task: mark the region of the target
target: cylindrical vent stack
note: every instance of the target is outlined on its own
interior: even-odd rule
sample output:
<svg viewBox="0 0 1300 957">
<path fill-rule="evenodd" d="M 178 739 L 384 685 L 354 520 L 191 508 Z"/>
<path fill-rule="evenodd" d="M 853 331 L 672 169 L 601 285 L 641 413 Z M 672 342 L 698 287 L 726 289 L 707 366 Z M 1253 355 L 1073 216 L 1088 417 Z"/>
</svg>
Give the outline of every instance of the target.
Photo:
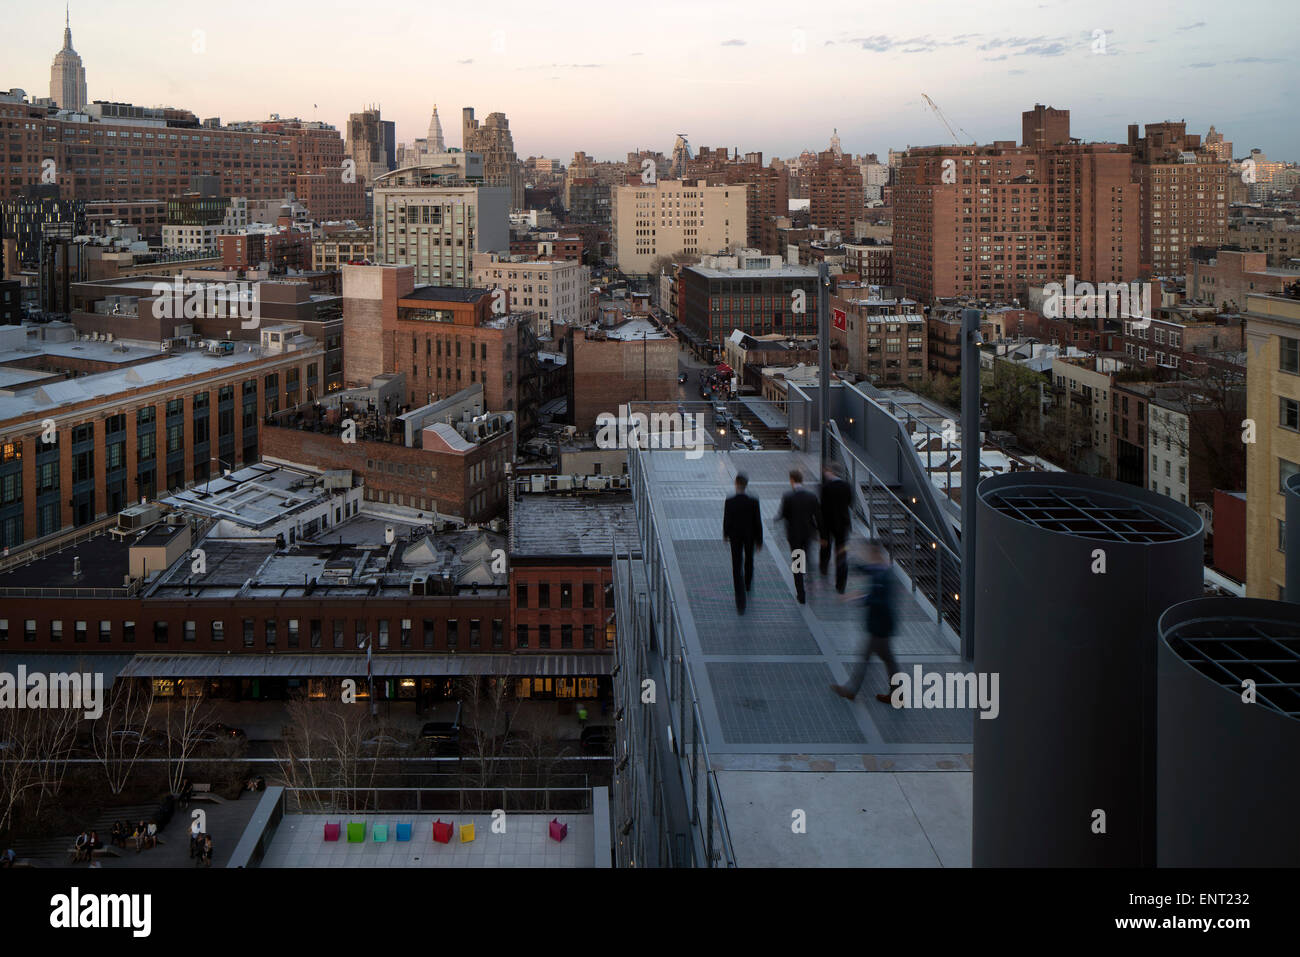
<svg viewBox="0 0 1300 957">
<path fill-rule="evenodd" d="M 1300 602 L 1300 472 L 1288 477 L 1284 485 L 1286 531 L 1285 536 L 1285 544 L 1287 557 L 1285 575 L 1285 597 L 1288 602 Z"/>
<path fill-rule="evenodd" d="M 1208 867 L 1300 867 L 1300 607 L 1290 603 L 1258 599 L 1200 598 L 1170 607 L 1158 621 L 1158 865 Z"/>
<path fill-rule="evenodd" d="M 975 619 L 975 665 L 977 672 L 998 675 L 999 716 L 974 720 L 973 863 L 977 866 L 1154 866 L 1155 857 L 1155 627 L 1160 614 L 1172 604 L 1201 595 L 1203 520 L 1192 510 L 1158 494 L 1121 483 L 1065 473 L 1010 473 L 986 479 L 978 487 L 977 585 Z"/>
</svg>

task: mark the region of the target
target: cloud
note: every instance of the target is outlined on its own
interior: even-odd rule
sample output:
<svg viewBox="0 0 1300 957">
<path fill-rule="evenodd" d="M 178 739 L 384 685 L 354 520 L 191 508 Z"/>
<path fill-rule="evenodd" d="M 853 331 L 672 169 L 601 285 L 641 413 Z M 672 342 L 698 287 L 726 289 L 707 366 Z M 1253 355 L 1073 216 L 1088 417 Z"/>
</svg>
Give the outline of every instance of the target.
<svg viewBox="0 0 1300 957">
<path fill-rule="evenodd" d="M 747 45 L 745 40 L 733 38 L 725 41 L 721 45 L 725 47 L 734 47 L 743 46 Z"/>
<path fill-rule="evenodd" d="M 1208 26 L 1205 21 L 1197 21 L 1197 22 L 1177 27 L 1177 30 L 1181 32 Z"/>
<path fill-rule="evenodd" d="M 1189 64 L 1189 67 L 1194 68 L 1211 68 L 1217 65 L 1213 62 L 1198 62 Z"/>
<path fill-rule="evenodd" d="M 1005 50 L 1007 56 L 1027 56 L 1054 57 L 1064 55 L 1068 50 L 1067 43 L 1070 38 L 1063 36 L 1050 37 L 1046 36 L 1023 37 L 1017 36 L 991 38 L 978 45 L 977 50 L 988 52 Z"/>
<path fill-rule="evenodd" d="M 590 69 L 603 68 L 604 64 L 585 63 L 583 64 L 565 64 L 554 63 L 549 64 L 521 67 L 517 68 L 520 70 L 530 70 L 541 69 L 550 70 L 559 69 L 563 70 L 570 69 Z"/>
<path fill-rule="evenodd" d="M 890 37 L 883 35 L 876 35 L 871 37 L 859 38 L 853 38 L 846 42 L 859 44 L 862 49 L 877 52 L 886 52 L 894 46 L 895 42 Z"/>
<path fill-rule="evenodd" d="M 462 59 L 457 61 L 458 64 L 471 64 L 474 62 L 472 58 Z"/>
<path fill-rule="evenodd" d="M 1233 59 L 1235 60 L 1226 61 L 1233 64 L 1246 64 L 1269 63 L 1274 63 L 1285 62 L 1280 58 L 1268 58 L 1252 56 Z"/>
<path fill-rule="evenodd" d="M 1008 71 L 1008 75 L 1022 75 L 1027 73 L 1027 71 L 1023 69 L 1013 69 Z"/>
</svg>

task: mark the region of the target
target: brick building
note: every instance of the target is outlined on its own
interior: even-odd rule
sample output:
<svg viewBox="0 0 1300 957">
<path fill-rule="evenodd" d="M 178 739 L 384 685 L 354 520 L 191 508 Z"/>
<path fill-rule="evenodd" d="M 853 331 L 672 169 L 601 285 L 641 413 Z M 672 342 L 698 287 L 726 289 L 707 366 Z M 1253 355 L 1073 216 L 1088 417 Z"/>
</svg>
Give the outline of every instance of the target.
<svg viewBox="0 0 1300 957">
<path fill-rule="evenodd" d="M 817 154 L 816 162 L 808 172 L 809 188 L 809 214 L 811 223 L 821 228 L 839 230 L 844 237 L 852 236 L 855 221 L 863 217 L 865 205 L 862 172 L 849 156 L 837 155 L 831 150 Z"/>
<path fill-rule="evenodd" d="M 272 272 L 283 273 L 290 269 L 305 270 L 312 268 L 312 234 L 282 227 L 274 231 L 248 231 L 231 234 L 221 234 L 216 238 L 223 268 L 245 270 L 255 268 L 264 263 L 268 264 Z"/>
<path fill-rule="evenodd" d="M 774 239 L 774 234 L 767 229 L 767 223 L 779 216 L 787 216 L 789 209 L 789 194 L 788 175 L 785 170 L 763 165 L 763 156 L 761 152 L 731 155 L 728 149 L 701 147 L 697 154 L 686 162 L 686 179 L 697 180 L 702 179 L 710 185 L 745 185 L 746 191 L 747 244 L 770 254 L 781 253 L 779 249 L 766 247 L 764 243 Z"/>
<path fill-rule="evenodd" d="M 926 376 L 928 341 L 926 318 L 915 301 L 896 297 L 888 290 L 845 283 L 830 298 L 832 322 L 831 335 L 832 344 L 842 346 L 846 352 L 848 370 L 869 377 L 873 384 L 895 384 L 916 383 Z"/>
<path fill-rule="evenodd" d="M 1187 295 L 1189 299 L 1210 303 L 1217 309 L 1233 312 L 1243 310 L 1248 294 L 1279 294 L 1289 286 L 1300 282 L 1300 270 L 1268 267 L 1266 253 L 1196 247 L 1189 252 L 1187 275 Z"/>
<path fill-rule="evenodd" d="M 600 413 L 617 414 L 620 405 L 639 401 L 662 402 L 673 401 L 677 398 L 678 338 L 650 317 L 619 317 L 611 322 L 608 316 L 598 324 L 573 332 L 567 366 L 572 382 L 569 406 L 573 425 L 581 432 L 593 431 Z"/>
<path fill-rule="evenodd" d="M 784 266 L 766 269 L 712 268 L 700 265 L 684 267 L 678 272 L 679 306 L 678 320 L 696 337 L 721 350 L 723 340 L 735 329 L 757 336 L 773 334 L 795 336 L 816 334 L 816 268 L 804 266 Z M 803 312 L 795 311 L 801 301 Z"/>
</svg>

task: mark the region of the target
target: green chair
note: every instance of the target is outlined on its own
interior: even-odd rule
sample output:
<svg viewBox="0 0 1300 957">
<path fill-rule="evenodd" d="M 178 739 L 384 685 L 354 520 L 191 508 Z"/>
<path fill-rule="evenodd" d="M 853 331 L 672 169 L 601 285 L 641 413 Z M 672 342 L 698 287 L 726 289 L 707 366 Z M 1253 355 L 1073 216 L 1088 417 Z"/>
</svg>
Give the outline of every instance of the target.
<svg viewBox="0 0 1300 957">
<path fill-rule="evenodd" d="M 366 823 L 354 821 L 348 823 L 347 830 L 348 843 L 364 843 L 366 836 Z"/>
<path fill-rule="evenodd" d="M 388 838 L 388 831 L 389 825 L 386 823 L 377 823 L 372 826 L 371 836 L 372 842 L 387 842 Z"/>
</svg>

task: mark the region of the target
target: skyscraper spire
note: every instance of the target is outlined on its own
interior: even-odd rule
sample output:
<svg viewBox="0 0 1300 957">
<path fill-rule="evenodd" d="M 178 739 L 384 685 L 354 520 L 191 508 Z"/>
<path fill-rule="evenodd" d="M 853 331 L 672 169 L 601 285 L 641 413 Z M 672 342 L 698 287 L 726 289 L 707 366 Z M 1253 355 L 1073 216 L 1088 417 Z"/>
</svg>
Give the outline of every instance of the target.
<svg viewBox="0 0 1300 957">
<path fill-rule="evenodd" d="M 77 111 L 82 109 L 87 103 L 85 72 L 81 59 L 72 46 L 70 23 L 70 5 L 65 5 L 65 27 L 63 48 L 56 54 L 51 70 L 51 97 L 61 109 Z"/>
<path fill-rule="evenodd" d="M 437 109 L 436 103 L 433 107 L 432 115 L 427 134 L 427 150 L 431 153 L 442 153 L 446 152 L 442 129 Z"/>
<path fill-rule="evenodd" d="M 70 25 L 70 4 L 65 4 L 65 24 L 64 43 L 63 50 L 68 51 L 72 51 L 72 45 Z"/>
</svg>

